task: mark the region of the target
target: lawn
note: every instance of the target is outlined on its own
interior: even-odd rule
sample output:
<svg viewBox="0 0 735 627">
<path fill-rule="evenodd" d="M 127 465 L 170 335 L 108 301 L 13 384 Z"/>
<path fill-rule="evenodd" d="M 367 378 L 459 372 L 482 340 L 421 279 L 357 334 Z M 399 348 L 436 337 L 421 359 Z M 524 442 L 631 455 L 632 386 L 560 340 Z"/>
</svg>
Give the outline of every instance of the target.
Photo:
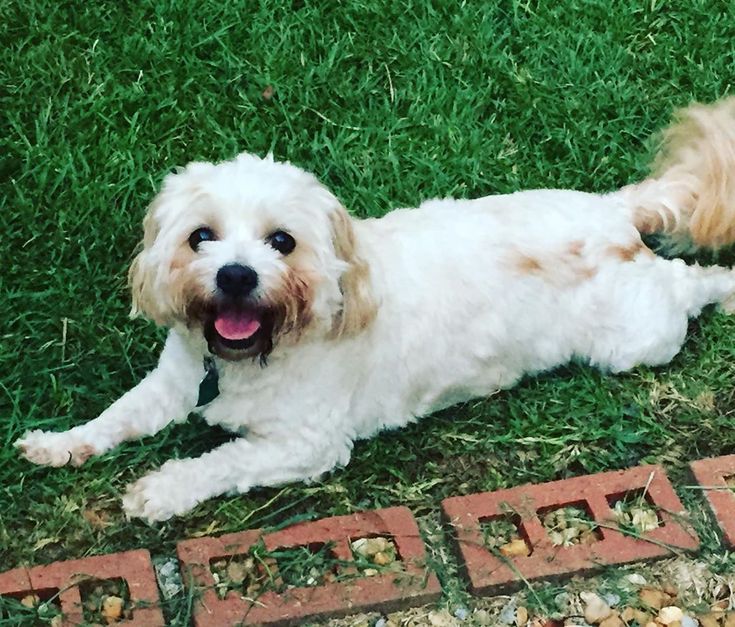
<svg viewBox="0 0 735 627">
<path fill-rule="evenodd" d="M 694 100 L 712 101 L 733 91 L 735 21 L 725 0 L 585 2 L 379 2 L 375 0 L 236 3 L 209 0 L 152 2 L 0 1 L 0 210 L 5 225 L 0 244 L 0 300 L 4 308 L 0 351 L 0 569 L 144 546 L 157 555 L 172 554 L 177 539 L 397 504 L 406 504 L 430 527 L 442 497 L 660 461 L 682 479 L 687 460 L 734 451 L 735 319 L 710 309 L 692 325 L 689 340 L 671 366 L 609 377 L 579 365 L 527 380 L 513 390 L 444 411 L 406 429 L 357 444 L 351 465 L 310 486 L 299 484 L 209 501 L 184 517 L 157 526 L 123 519 L 119 500 L 125 485 L 170 458 L 200 454 L 228 437 L 195 418 L 156 437 L 130 443 L 77 469 L 39 469 L 20 459 L 10 444 L 28 428 L 63 430 L 95 416 L 154 366 L 165 333 L 144 320 L 129 321 L 125 272 L 141 234 L 141 217 L 166 172 L 191 160 L 223 160 L 245 150 L 293 162 L 316 173 L 357 216 L 375 216 L 437 196 L 473 197 L 536 187 L 565 187 L 604 192 L 643 177 L 653 148 L 648 138 L 668 121 L 673 110 Z M 437 537 L 432 548 L 450 601 L 465 594 Z M 705 533 L 710 554 L 721 552 L 713 535 Z M 696 495 L 681 494 L 698 508 Z M 173 604 L 170 616 L 186 612 Z"/>
</svg>

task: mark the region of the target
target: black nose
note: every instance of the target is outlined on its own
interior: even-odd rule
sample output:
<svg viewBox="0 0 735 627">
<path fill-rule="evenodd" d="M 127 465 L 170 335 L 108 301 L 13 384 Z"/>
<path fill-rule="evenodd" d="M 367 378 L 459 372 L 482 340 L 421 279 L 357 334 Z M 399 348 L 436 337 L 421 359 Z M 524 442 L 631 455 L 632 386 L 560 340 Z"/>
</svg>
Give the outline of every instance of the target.
<svg viewBox="0 0 735 627">
<path fill-rule="evenodd" d="M 258 284 L 258 275 L 251 267 L 232 263 L 234 264 L 228 264 L 220 268 L 216 277 L 216 283 L 219 289 L 229 296 L 247 296 Z"/>
</svg>

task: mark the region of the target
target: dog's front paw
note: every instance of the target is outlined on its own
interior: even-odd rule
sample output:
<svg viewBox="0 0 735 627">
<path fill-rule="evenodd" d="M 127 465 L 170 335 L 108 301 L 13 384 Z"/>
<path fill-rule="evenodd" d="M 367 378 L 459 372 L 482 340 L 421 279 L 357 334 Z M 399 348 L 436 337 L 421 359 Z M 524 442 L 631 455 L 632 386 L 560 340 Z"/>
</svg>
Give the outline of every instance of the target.
<svg viewBox="0 0 735 627">
<path fill-rule="evenodd" d="M 148 474 L 129 486 L 122 500 L 123 508 L 128 518 L 136 517 L 145 519 L 149 522 L 158 522 L 166 520 L 174 516 L 186 513 L 196 505 L 198 501 L 192 496 L 191 487 L 184 476 L 176 472 L 176 462 L 168 462 L 158 471 Z"/>
<path fill-rule="evenodd" d="M 59 467 L 70 463 L 76 466 L 80 465 L 97 452 L 91 444 L 79 442 L 65 432 L 60 433 L 46 432 L 38 430 L 28 432 L 14 443 L 15 447 L 19 449 L 25 458 L 35 464 Z"/>
</svg>

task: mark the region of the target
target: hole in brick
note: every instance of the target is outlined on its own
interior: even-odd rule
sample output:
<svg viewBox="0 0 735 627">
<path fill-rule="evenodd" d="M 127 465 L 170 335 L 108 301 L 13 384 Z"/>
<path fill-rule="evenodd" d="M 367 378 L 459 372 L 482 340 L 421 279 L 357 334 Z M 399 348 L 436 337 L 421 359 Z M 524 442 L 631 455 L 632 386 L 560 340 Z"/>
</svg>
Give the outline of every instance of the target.
<svg viewBox="0 0 735 627">
<path fill-rule="evenodd" d="M 350 546 L 354 560 L 354 565 L 357 569 L 359 575 L 369 577 L 388 572 L 401 572 L 403 568 L 402 558 L 399 553 L 395 540 L 392 536 L 376 535 L 367 536 L 350 539 Z"/>
<path fill-rule="evenodd" d="M 518 514 L 512 513 L 506 513 L 495 516 L 480 518 L 479 522 L 484 546 L 493 552 L 497 552 L 508 558 L 526 557 L 532 554 L 533 548 Z"/>
<path fill-rule="evenodd" d="M 112 579 L 86 579 L 78 584 L 81 599 L 84 618 L 87 623 L 96 624 L 110 624 L 132 618 L 133 610 L 130 599 L 128 586 L 125 580 L 120 578 Z"/>
<path fill-rule="evenodd" d="M 316 542 L 305 545 L 279 548 L 270 552 L 270 556 L 275 559 L 278 567 L 278 572 L 283 588 L 287 589 L 299 587 L 312 587 L 334 582 L 337 578 L 340 562 L 333 553 L 331 543 L 322 543 Z"/>
<path fill-rule="evenodd" d="M 658 528 L 663 522 L 653 501 L 646 491 L 642 488 L 625 492 L 608 495 L 607 500 L 612 510 L 616 521 L 621 531 L 630 533 L 632 535 L 640 535 Z"/>
<path fill-rule="evenodd" d="M 726 486 L 732 490 L 735 490 L 735 475 L 728 475 L 723 477 Z"/>
<path fill-rule="evenodd" d="M 61 616 L 62 611 L 58 597 L 60 590 L 53 588 L 30 591 L 25 591 L 0 595 L 0 619 L 11 618 L 18 618 L 26 615 L 29 619 L 34 617 L 44 622 L 49 621 Z"/>
<path fill-rule="evenodd" d="M 261 545 L 256 545 L 249 552 L 214 558 L 210 560 L 210 567 L 215 583 L 215 589 L 219 597 L 223 600 L 230 590 L 236 590 L 247 598 L 256 599 L 264 590 L 280 588 L 274 560 L 266 554 L 265 548 Z"/>
<path fill-rule="evenodd" d="M 559 547 L 568 547 L 583 544 L 590 544 L 602 540 L 602 535 L 597 525 L 586 501 L 574 501 L 563 505 L 544 508 L 538 510 L 537 514 L 543 526 L 553 545 Z"/>
</svg>

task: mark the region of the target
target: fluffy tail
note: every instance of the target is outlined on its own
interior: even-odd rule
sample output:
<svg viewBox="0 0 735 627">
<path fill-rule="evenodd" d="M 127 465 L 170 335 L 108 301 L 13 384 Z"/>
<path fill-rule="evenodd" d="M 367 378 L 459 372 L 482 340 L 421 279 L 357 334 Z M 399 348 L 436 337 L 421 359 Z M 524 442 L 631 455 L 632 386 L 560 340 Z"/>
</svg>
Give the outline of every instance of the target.
<svg viewBox="0 0 735 627">
<path fill-rule="evenodd" d="M 633 210 L 633 220 L 639 231 L 644 234 L 662 233 L 677 250 L 698 247 L 718 248 L 735 242 L 735 96 L 709 105 L 693 105 L 678 112 L 672 125 L 664 132 L 661 150 L 654 163 L 652 176 L 638 184 L 627 186 L 618 192 Z"/>
</svg>

